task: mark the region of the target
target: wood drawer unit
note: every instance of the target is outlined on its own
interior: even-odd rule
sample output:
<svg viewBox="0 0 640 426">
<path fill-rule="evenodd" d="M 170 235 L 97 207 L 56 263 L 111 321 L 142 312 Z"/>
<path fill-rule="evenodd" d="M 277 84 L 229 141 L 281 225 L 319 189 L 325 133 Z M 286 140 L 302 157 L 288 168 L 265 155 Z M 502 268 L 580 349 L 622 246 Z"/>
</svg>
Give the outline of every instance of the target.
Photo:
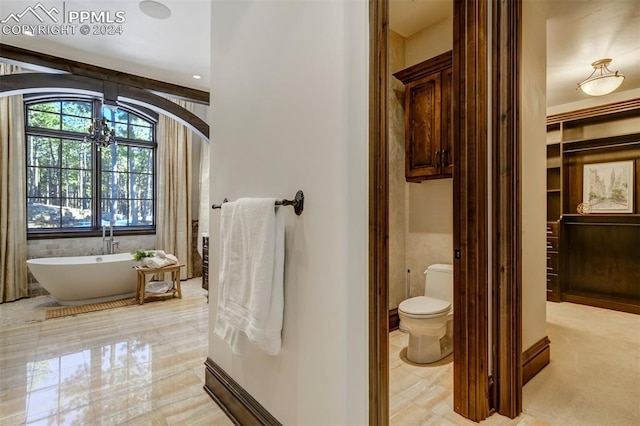
<svg viewBox="0 0 640 426">
<path fill-rule="evenodd" d="M 203 250 L 202 248 L 203 254 L 202 265 L 203 269 L 202 288 L 207 289 L 208 291 L 209 283 L 209 237 L 203 237 Z"/>
<path fill-rule="evenodd" d="M 559 277 L 559 262 L 558 251 L 559 243 L 558 222 L 547 222 L 547 242 L 546 246 L 547 250 L 547 263 L 546 267 L 547 277 L 547 300 L 557 302 L 561 302 L 560 294 Z"/>
</svg>

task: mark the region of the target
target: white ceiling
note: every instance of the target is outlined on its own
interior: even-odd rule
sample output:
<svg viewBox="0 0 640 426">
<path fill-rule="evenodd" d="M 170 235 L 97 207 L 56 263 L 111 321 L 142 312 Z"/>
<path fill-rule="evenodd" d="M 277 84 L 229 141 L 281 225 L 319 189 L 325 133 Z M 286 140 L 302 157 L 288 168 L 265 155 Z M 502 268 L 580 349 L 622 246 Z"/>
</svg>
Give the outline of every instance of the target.
<svg viewBox="0 0 640 426">
<path fill-rule="evenodd" d="M 598 59 L 613 58 L 611 66 L 612 71 L 618 71 L 627 77 L 617 92 L 640 88 L 640 0 L 536 0 L 547 12 L 547 107 L 591 98 L 577 88 L 577 83 L 589 76 L 593 70 L 590 64 Z M 452 14 L 452 0 L 390 0 L 390 28 L 405 38 Z"/>
<path fill-rule="evenodd" d="M 0 22 L 12 13 L 19 14 L 30 6 L 35 7 L 39 2 L 48 10 L 55 6 L 59 13 L 55 17 L 61 18 L 64 9 L 67 17 L 69 11 L 109 11 L 114 18 L 117 11 L 124 11 L 126 20 L 121 25 L 122 35 L 83 35 L 79 33 L 79 24 L 75 35 L 50 35 L 30 37 L 23 35 L 7 35 L 0 33 L 0 42 L 14 46 L 150 78 L 197 89 L 208 91 L 210 78 L 210 0 L 159 0 L 173 12 L 168 19 L 160 20 L 149 17 L 140 10 L 138 0 L 105 0 L 99 1 L 83 0 L 0 0 Z M 37 18 L 29 12 L 22 18 L 20 23 L 39 24 Z M 40 13 L 45 20 L 44 24 L 53 23 L 49 18 Z M 200 81 L 193 78 L 194 74 L 201 75 Z M 13 20 L 1 25 L 15 24 Z"/>
<path fill-rule="evenodd" d="M 202 90 L 210 90 L 210 0 L 159 0 L 171 9 L 172 16 L 164 21 L 152 18 L 140 12 L 138 0 L 40 0 L 45 9 L 57 8 L 62 13 L 76 10 L 114 12 L 124 10 L 126 20 L 122 25 L 123 35 L 81 35 L 78 28 L 75 35 L 50 35 L 31 37 L 23 35 L 7 35 L 0 33 L 0 42 L 61 57 Z M 547 106 L 562 104 L 589 98 L 576 88 L 576 84 L 588 76 L 592 70 L 590 63 L 605 56 L 613 58 L 612 68 L 627 76 L 619 91 L 640 88 L 640 0 L 536 0 L 548 6 Z M 390 0 L 390 29 L 406 37 L 447 17 L 452 11 L 452 0 Z M 0 0 L 0 21 L 6 19 L 11 13 L 19 14 L 29 6 L 36 7 L 38 0 Z M 34 15 L 28 13 L 21 18 L 21 24 L 39 24 Z M 201 74 L 202 80 L 192 79 L 193 74 Z"/>
</svg>

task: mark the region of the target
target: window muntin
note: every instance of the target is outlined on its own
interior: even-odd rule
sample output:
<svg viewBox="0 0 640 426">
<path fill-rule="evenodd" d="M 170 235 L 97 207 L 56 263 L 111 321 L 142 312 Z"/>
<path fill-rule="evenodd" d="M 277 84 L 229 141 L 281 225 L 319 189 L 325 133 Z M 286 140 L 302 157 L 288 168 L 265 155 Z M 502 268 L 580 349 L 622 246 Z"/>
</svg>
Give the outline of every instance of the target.
<svg viewBox="0 0 640 426">
<path fill-rule="evenodd" d="M 113 145 L 101 150 L 102 178 L 101 188 L 102 198 L 102 221 L 108 223 L 111 217 L 110 212 L 114 212 L 115 216 L 116 226 L 130 226 L 153 225 L 153 149 L 145 147 Z"/>
<path fill-rule="evenodd" d="M 33 234 L 44 232 L 72 230 L 95 230 L 113 220 L 116 227 L 153 228 L 155 224 L 154 207 L 155 163 L 155 130 L 154 123 L 128 110 L 102 107 L 98 101 L 82 99 L 49 99 L 44 101 L 26 103 L 27 167 L 27 211 L 28 233 Z M 94 115 L 94 111 L 101 111 L 111 127 L 116 126 L 117 144 L 101 148 L 90 142 L 85 142 L 84 138 Z"/>
</svg>

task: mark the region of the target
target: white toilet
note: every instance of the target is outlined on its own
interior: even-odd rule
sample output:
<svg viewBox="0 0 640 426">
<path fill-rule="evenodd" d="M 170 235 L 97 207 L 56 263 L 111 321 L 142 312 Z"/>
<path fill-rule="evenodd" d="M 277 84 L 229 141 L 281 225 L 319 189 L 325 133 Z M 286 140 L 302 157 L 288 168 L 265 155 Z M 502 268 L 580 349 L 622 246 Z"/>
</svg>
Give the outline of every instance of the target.
<svg viewBox="0 0 640 426">
<path fill-rule="evenodd" d="M 435 362 L 449 355 L 453 349 L 453 266 L 448 264 L 435 264 L 428 267 L 425 273 L 425 296 L 414 297 L 401 302 L 398 308 L 399 317 L 401 322 L 408 330 L 410 334 L 407 355 L 409 361 L 422 364 Z"/>
</svg>

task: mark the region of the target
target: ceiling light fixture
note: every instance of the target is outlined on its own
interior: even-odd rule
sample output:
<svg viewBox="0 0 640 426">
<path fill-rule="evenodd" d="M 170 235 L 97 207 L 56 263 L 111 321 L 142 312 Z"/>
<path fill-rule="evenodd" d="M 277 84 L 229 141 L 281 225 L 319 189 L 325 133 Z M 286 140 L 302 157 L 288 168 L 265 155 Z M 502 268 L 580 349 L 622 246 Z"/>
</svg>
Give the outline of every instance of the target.
<svg viewBox="0 0 640 426">
<path fill-rule="evenodd" d="M 103 117 L 102 119 L 95 117 L 89 127 L 88 132 L 84 137 L 84 141 L 93 143 L 97 145 L 99 150 L 102 147 L 107 147 L 112 144 L 117 145 L 114 129 L 109 128 L 107 119 Z"/>
<path fill-rule="evenodd" d="M 609 69 L 608 66 L 613 60 L 609 58 L 605 58 L 596 61 L 591 64 L 593 66 L 594 70 L 588 78 L 578 84 L 578 87 L 585 93 L 591 96 L 600 96 L 608 94 L 614 91 L 621 85 L 625 78 L 626 77 L 618 72 L 619 71 L 614 72 Z"/>
<path fill-rule="evenodd" d="M 168 7 L 161 3 L 154 1 L 148 0 L 139 2 L 139 6 L 140 10 L 148 16 L 157 19 L 168 19 L 171 15 L 171 11 Z"/>
</svg>

